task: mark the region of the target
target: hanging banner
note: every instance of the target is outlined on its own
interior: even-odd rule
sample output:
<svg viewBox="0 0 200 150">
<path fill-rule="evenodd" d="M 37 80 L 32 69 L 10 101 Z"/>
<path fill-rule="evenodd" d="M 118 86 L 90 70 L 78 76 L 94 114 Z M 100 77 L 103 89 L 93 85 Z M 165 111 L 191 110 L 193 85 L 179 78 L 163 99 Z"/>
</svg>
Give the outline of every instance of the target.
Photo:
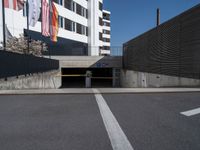
<svg viewBox="0 0 200 150">
<path fill-rule="evenodd" d="M 40 16 L 40 0 L 28 0 L 28 6 L 29 12 L 28 10 L 29 14 L 29 25 L 33 27 L 35 26 Z"/>
</svg>

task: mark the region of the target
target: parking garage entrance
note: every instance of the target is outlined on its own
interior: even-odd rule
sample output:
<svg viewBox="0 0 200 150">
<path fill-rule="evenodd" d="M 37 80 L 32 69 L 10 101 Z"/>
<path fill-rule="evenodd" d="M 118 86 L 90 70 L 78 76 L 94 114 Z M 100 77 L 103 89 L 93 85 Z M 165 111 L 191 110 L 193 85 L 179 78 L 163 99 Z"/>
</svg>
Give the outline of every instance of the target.
<svg viewBox="0 0 200 150">
<path fill-rule="evenodd" d="M 91 87 L 94 88 L 106 88 L 113 87 L 113 79 L 114 81 L 113 72 L 113 68 L 62 68 L 62 88 L 84 88 L 86 87 L 86 83 L 87 73 L 90 72 L 91 72 Z"/>
</svg>

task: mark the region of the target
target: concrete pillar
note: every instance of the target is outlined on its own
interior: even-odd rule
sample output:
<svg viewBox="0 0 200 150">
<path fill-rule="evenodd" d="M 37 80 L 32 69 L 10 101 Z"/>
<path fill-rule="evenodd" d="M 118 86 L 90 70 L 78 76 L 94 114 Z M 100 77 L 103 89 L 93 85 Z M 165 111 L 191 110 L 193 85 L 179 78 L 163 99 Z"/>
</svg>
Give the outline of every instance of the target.
<svg viewBox="0 0 200 150">
<path fill-rule="evenodd" d="M 85 85 L 86 88 L 91 88 L 92 87 L 91 83 L 91 79 L 92 75 L 91 71 L 88 71 L 86 72 Z"/>
<path fill-rule="evenodd" d="M 114 87 L 120 87 L 120 69 L 116 68 L 113 68 L 112 70 L 112 74 L 113 78 L 112 85 Z"/>
</svg>

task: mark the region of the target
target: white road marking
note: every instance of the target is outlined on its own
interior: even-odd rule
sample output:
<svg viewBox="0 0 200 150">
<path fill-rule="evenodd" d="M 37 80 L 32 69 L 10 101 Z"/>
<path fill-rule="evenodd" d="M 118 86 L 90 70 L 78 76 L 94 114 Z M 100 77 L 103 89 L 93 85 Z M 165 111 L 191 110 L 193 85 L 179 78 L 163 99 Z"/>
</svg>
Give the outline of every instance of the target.
<svg viewBox="0 0 200 150">
<path fill-rule="evenodd" d="M 196 108 L 198 109 L 189 110 L 184 112 L 181 112 L 181 114 L 189 117 L 192 116 L 199 114 L 200 114 L 200 108 Z"/>
<path fill-rule="evenodd" d="M 128 139 L 124 133 L 116 119 L 111 111 L 103 97 L 97 89 L 93 89 L 94 94 L 95 92 L 95 96 L 100 112 L 103 119 L 104 124 L 110 140 L 113 150 L 134 150 Z"/>
</svg>

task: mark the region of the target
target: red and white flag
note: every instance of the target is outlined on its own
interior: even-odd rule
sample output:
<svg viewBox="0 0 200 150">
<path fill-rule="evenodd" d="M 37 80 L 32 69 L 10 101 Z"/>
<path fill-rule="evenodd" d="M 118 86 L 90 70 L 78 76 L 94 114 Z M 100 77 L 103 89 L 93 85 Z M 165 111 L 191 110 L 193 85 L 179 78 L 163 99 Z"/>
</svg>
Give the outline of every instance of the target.
<svg viewBox="0 0 200 150">
<path fill-rule="evenodd" d="M 23 9 L 25 1 L 24 3 L 24 0 L 4 0 L 4 7 L 7 8 L 13 9 L 19 11 L 22 9 Z"/>
<path fill-rule="evenodd" d="M 50 35 L 51 41 L 56 42 L 57 42 L 58 38 L 57 39 L 59 29 L 58 24 L 58 17 L 59 15 L 56 7 L 53 1 L 52 3 L 51 1 L 50 6 Z"/>
<path fill-rule="evenodd" d="M 46 0 L 42 0 L 42 35 L 46 36 L 46 37 L 50 36 L 50 32 L 49 17 L 49 5 Z"/>
</svg>

